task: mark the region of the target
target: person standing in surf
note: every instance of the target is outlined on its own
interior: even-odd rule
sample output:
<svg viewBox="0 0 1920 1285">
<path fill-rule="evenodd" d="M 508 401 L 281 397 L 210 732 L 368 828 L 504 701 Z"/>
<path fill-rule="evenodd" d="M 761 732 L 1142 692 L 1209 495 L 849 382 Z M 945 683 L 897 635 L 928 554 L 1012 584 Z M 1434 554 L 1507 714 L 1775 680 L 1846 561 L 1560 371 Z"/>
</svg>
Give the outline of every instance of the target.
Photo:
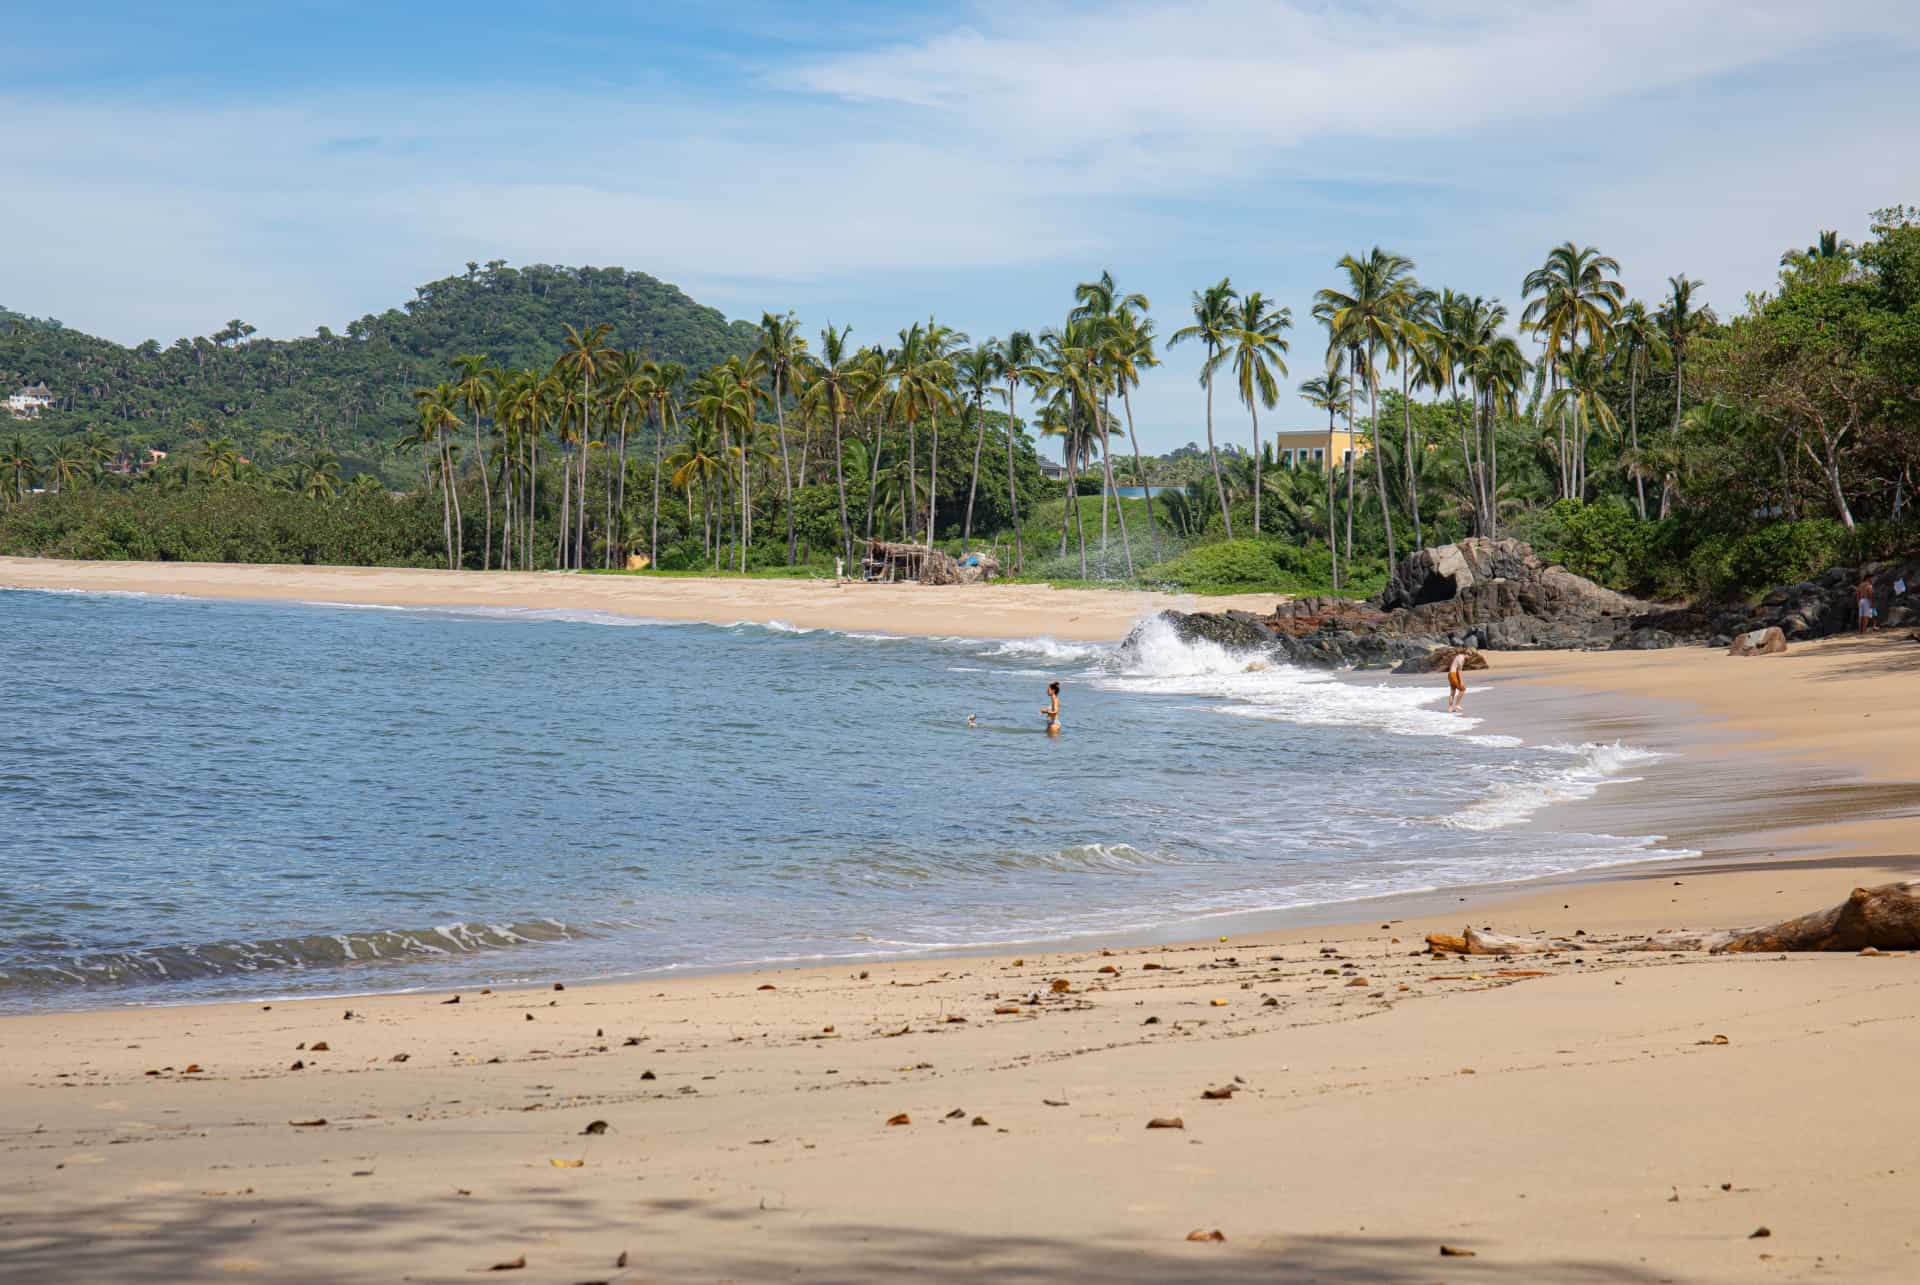
<svg viewBox="0 0 1920 1285">
<path fill-rule="evenodd" d="M 1463 701 L 1466 690 L 1463 673 L 1468 653 L 1464 650 L 1457 650 L 1450 659 L 1447 670 L 1449 690 L 1448 712 L 1458 714 L 1463 713 Z"/>
<path fill-rule="evenodd" d="M 1051 736 L 1060 735 L 1060 683 L 1055 681 L 1048 684 L 1049 704 L 1041 711 L 1047 720 L 1046 733 Z"/>
</svg>

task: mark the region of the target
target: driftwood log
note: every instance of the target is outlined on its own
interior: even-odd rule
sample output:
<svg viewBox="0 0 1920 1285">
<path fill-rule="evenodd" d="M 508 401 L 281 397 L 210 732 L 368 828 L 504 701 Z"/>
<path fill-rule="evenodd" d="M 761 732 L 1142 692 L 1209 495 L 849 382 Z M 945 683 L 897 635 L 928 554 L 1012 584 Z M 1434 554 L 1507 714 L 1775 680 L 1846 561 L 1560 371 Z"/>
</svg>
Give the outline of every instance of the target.
<svg viewBox="0 0 1920 1285">
<path fill-rule="evenodd" d="M 1545 953 L 1553 948 L 1550 942 L 1537 938 L 1509 935 L 1474 929 L 1468 925 L 1460 936 L 1436 933 L 1428 935 L 1425 940 L 1431 950 L 1467 955 L 1500 956 L 1520 954 Z"/>
<path fill-rule="evenodd" d="M 1855 888 L 1845 902 L 1829 909 L 1737 935 L 1715 949 L 1715 953 L 1742 953 L 1796 951 L 1856 951 L 1869 947 L 1884 950 L 1920 950 L 1920 881 L 1908 881 L 1869 888 Z"/>
</svg>

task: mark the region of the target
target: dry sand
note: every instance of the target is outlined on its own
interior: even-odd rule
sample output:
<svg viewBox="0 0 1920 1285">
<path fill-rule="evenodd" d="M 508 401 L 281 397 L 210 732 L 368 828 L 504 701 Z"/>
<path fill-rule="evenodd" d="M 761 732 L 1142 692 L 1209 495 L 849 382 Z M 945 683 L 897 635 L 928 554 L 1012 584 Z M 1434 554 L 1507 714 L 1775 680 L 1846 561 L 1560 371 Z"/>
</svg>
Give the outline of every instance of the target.
<svg viewBox="0 0 1920 1285">
<path fill-rule="evenodd" d="M 1277 599 L 1273 594 L 1214 597 L 1018 584 L 946 587 L 837 583 L 830 578 L 785 580 L 533 572 L 487 573 L 405 569 L 181 563 L 96 562 L 0 557 L 0 588 L 55 589 L 176 594 L 196 597 L 357 604 L 589 610 L 668 621 L 771 623 L 932 636 L 999 638 L 1051 637 L 1075 641 L 1117 641 L 1137 619 L 1163 608 L 1219 610 L 1236 607 L 1268 613 Z"/>
<path fill-rule="evenodd" d="M 1167 946 L 821 968 L 534 990 L 152 1009 L 0 1018 L 0 1277 L 25 1281 L 466 1280 L 523 1259 L 503 1280 L 1160 1281 L 1912 1281 L 1920 1271 L 1914 1067 L 1920 1060 L 1920 956 L 1658 956 L 1606 948 L 1656 929 L 1754 924 L 1839 901 L 1852 885 L 1912 875 L 1918 646 L 1883 638 L 1740 661 L 1703 650 L 1587 656 L 1494 656 L 1468 707 L 1518 725 L 1556 720 L 1645 734 L 1682 755 L 1595 808 L 1714 817 L 1700 860 L 1363 907 L 1364 921 Z M 1519 962 L 1432 960 L 1414 953 L 1424 932 L 1468 923 L 1585 935 L 1586 950 Z M 1806 797 L 1785 810 L 1762 806 L 1799 779 Z M 135 575 L 113 586 L 187 591 Z"/>
</svg>

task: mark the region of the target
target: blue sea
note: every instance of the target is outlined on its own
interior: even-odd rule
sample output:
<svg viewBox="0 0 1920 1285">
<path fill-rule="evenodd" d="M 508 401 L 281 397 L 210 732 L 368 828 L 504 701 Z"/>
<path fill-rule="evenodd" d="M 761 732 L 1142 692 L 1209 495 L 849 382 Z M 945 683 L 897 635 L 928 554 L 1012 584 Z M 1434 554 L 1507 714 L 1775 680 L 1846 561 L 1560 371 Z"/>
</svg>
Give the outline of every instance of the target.
<svg viewBox="0 0 1920 1285">
<path fill-rule="evenodd" d="M 1080 938 L 1106 943 L 1206 927 L 1209 916 L 1315 906 L 1379 894 L 1523 877 L 1654 856 L 1656 838 L 1542 830 L 1558 805 L 1630 777 L 1640 754 L 1629 746 L 1526 745 L 1444 712 L 1444 690 L 1429 682 L 1263 668 L 1151 627 L 1138 647 L 897 637 L 778 626 L 672 624 L 562 611 L 402 609 L 201 601 L 137 595 L 0 591 L 6 710 L 0 729 L 0 1011 L 634 976 L 768 962 L 861 959 Z M 1063 735 L 1049 739 L 1039 712 L 1048 680 L 1063 681 Z"/>
</svg>

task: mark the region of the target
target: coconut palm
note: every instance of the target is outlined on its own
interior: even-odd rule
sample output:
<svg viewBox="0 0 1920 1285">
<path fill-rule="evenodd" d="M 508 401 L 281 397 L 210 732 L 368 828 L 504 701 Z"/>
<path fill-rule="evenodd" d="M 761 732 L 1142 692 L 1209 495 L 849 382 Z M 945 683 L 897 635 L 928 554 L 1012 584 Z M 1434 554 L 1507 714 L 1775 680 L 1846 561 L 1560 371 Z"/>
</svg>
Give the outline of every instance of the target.
<svg viewBox="0 0 1920 1285">
<path fill-rule="evenodd" d="M 1138 300 L 1140 307 L 1138 312 L 1125 300 L 1116 308 L 1111 318 L 1106 357 L 1110 367 L 1114 384 L 1120 394 L 1135 462 L 1134 481 L 1145 489 L 1151 557 L 1155 563 L 1159 561 L 1153 487 L 1145 476 L 1131 409 L 1130 389 L 1138 385 L 1142 371 L 1159 363 L 1153 349 L 1154 323 L 1145 313 L 1146 301 L 1143 296 L 1131 295 L 1128 300 Z"/>
<path fill-rule="evenodd" d="M 1389 365 L 1399 367 L 1402 383 L 1403 433 L 1403 460 L 1409 514 L 1413 530 L 1413 548 L 1425 548 L 1418 482 L 1423 456 L 1414 425 L 1411 394 L 1416 381 L 1445 383 L 1439 368 L 1445 357 L 1432 346 L 1432 331 L 1437 325 L 1438 296 L 1410 281 L 1408 298 L 1398 319 L 1394 349 L 1390 352 Z"/>
<path fill-rule="evenodd" d="M 1398 562 L 1390 506 L 1385 484 L 1385 470 L 1378 416 L 1378 354 L 1383 349 L 1393 356 L 1400 341 L 1403 318 L 1411 306 L 1416 288 L 1411 276 L 1413 261 L 1375 246 L 1364 259 L 1345 254 L 1336 266 L 1347 275 L 1346 290 L 1322 289 L 1316 293 L 1315 314 L 1329 327 L 1330 343 L 1343 347 L 1350 357 L 1356 389 L 1363 381 L 1369 393 L 1372 469 L 1383 520 L 1389 567 Z"/>
<path fill-rule="evenodd" d="M 601 322 L 582 331 L 565 325 L 564 350 L 556 364 L 559 369 L 575 376 L 580 385 L 577 413 L 580 427 L 579 450 L 579 503 L 574 532 L 573 567 L 578 569 L 584 566 L 588 445 L 591 439 L 594 404 L 592 389 L 594 377 L 612 362 L 616 351 L 605 342 L 612 326 Z"/>
<path fill-rule="evenodd" d="M 1640 445 L 1637 429 L 1637 400 L 1638 390 L 1652 364 L 1670 359 L 1671 350 L 1656 320 L 1641 301 L 1636 299 L 1623 307 L 1615 323 L 1615 347 L 1622 357 L 1629 389 L 1629 451 L 1638 452 Z M 1638 515 L 1643 522 L 1647 515 L 1644 476 L 1634 474 Z"/>
<path fill-rule="evenodd" d="M 657 568 L 659 560 L 659 516 L 663 459 L 670 422 L 676 418 L 677 387 L 686 377 L 686 366 L 673 362 L 662 362 L 655 365 L 652 372 L 653 415 L 655 427 L 653 484 L 649 544 L 650 563 Z"/>
<path fill-rule="evenodd" d="M 1528 301 L 1522 313 L 1522 328 L 1539 335 L 1545 352 L 1544 371 L 1551 387 L 1557 389 L 1562 369 L 1561 352 L 1580 347 L 1584 334 L 1586 344 L 1604 350 L 1611 332 L 1611 323 L 1624 299 L 1624 289 L 1614 275 L 1620 271 L 1618 262 L 1591 246 L 1580 248 L 1568 241 L 1550 251 L 1544 263 L 1526 275 L 1522 291 Z M 1564 420 L 1558 426 L 1561 498 L 1581 498 L 1584 492 L 1584 457 L 1571 439 Z M 1550 403 L 1564 407 L 1568 402 L 1548 397 Z"/>
<path fill-rule="evenodd" d="M 846 488 L 845 456 L 842 437 L 842 422 L 852 407 L 858 376 L 846 343 L 851 326 L 836 328 L 830 323 L 820 331 L 820 355 L 812 364 L 802 402 L 812 413 L 825 415 L 831 426 L 833 467 L 838 501 L 841 552 L 847 564 L 852 566 L 853 556 Z"/>
<path fill-rule="evenodd" d="M 301 493 L 310 500 L 321 501 L 331 500 L 339 494 L 341 483 L 339 460 L 330 454 L 319 454 L 302 466 L 299 481 Z"/>
<path fill-rule="evenodd" d="M 1335 439 L 1337 416 L 1343 411 L 1352 413 L 1351 385 L 1338 363 L 1329 366 L 1325 373 L 1303 382 L 1299 386 L 1300 395 L 1317 409 L 1324 409 L 1328 415 L 1328 442 L 1325 455 L 1324 481 L 1326 490 L 1327 534 L 1330 557 L 1332 588 L 1337 593 L 1340 586 L 1340 562 L 1335 517 L 1335 482 L 1336 454 Z"/>
<path fill-rule="evenodd" d="M 482 570 L 491 569 L 492 521 L 491 488 L 480 433 L 481 415 L 492 413 L 491 395 L 495 386 L 487 377 L 489 362 L 483 354 L 468 353 L 456 356 L 450 363 L 457 373 L 453 388 L 458 400 L 466 409 L 471 419 L 474 441 L 475 459 L 482 480 L 485 527 Z"/>
<path fill-rule="evenodd" d="M 1669 292 L 1655 317 L 1666 339 L 1674 365 L 1675 391 L 1673 430 L 1677 432 L 1681 423 L 1684 392 L 1684 371 L 1687 353 L 1693 339 L 1716 320 L 1712 310 L 1704 305 L 1696 306 L 1694 296 L 1705 284 L 1681 274 L 1669 278 Z"/>
<path fill-rule="evenodd" d="M 3 493 L 15 501 L 22 499 L 31 491 L 39 476 L 39 470 L 36 451 L 17 433 L 0 456 L 0 475 L 4 475 L 6 484 Z"/>
<path fill-rule="evenodd" d="M 457 411 L 458 398 L 451 384 L 443 382 L 432 387 L 416 388 L 413 393 L 416 410 L 416 432 L 407 442 L 420 446 L 428 461 L 429 485 L 437 472 L 443 501 L 443 531 L 449 570 L 458 569 L 463 541 L 463 531 L 454 484 L 453 456 L 449 438 L 463 427 Z"/>
<path fill-rule="evenodd" d="M 1290 346 L 1282 333 L 1292 325 L 1290 309 L 1276 306 L 1257 289 L 1241 296 L 1232 342 L 1232 366 L 1238 397 L 1249 410 L 1252 428 L 1252 479 L 1254 532 L 1257 537 L 1263 530 L 1261 516 L 1261 447 L 1258 426 L 1258 409 L 1262 404 L 1271 411 L 1278 402 L 1278 385 L 1274 372 L 1285 378 L 1287 370 L 1283 355 Z"/>
<path fill-rule="evenodd" d="M 606 544 L 605 565 L 609 568 L 615 566 L 615 534 L 624 536 L 626 529 L 626 489 L 629 427 L 636 416 L 644 419 L 653 404 L 657 364 L 632 351 L 618 353 L 611 367 L 609 411 L 618 418 L 617 459 L 613 466 L 605 500 L 608 537 Z"/>
<path fill-rule="evenodd" d="M 782 316 L 764 312 L 761 320 L 756 354 L 767 371 L 772 385 L 772 398 L 776 414 L 787 530 L 787 566 L 797 564 L 797 541 L 793 500 L 794 484 L 790 467 L 784 415 L 784 398 L 792 390 L 794 373 L 805 361 L 806 341 L 798 332 L 798 321 L 790 311 Z M 804 484 L 804 451 L 801 484 Z"/>
<path fill-rule="evenodd" d="M 1007 411 L 1007 478 L 1009 490 L 1010 516 L 1014 531 L 1015 545 L 1014 575 L 1020 574 L 1025 559 L 1015 476 L 1015 448 L 1019 435 L 1014 408 L 1016 392 L 1023 383 L 1031 387 L 1037 386 L 1043 375 L 1038 365 L 1038 352 L 1031 335 L 1024 331 L 1015 331 L 998 347 L 997 362 L 999 378 L 1005 381 L 1005 395 Z"/>
<path fill-rule="evenodd" d="M 1529 367 L 1514 337 L 1501 333 L 1510 313 L 1499 300 L 1484 300 L 1476 296 L 1464 305 L 1461 322 L 1463 375 L 1473 390 L 1477 431 L 1483 442 L 1479 452 L 1483 465 L 1477 512 L 1481 535 L 1497 535 L 1500 495 L 1497 423 L 1501 416 L 1511 417 L 1518 413 L 1518 398 Z"/>
<path fill-rule="evenodd" d="M 956 378 L 976 427 L 976 446 L 971 466 L 967 506 L 963 523 L 962 554 L 968 552 L 986 429 L 982 404 L 988 391 L 998 377 L 997 340 L 989 340 L 959 354 L 954 363 Z"/>
<path fill-rule="evenodd" d="M 1564 359 L 1558 385 L 1548 399 L 1545 411 L 1559 423 L 1570 425 L 1570 432 L 1561 437 L 1561 448 L 1584 460 L 1588 442 L 1595 433 L 1616 434 L 1619 428 L 1618 417 L 1600 390 L 1605 374 L 1605 353 L 1595 346 L 1574 349 Z"/>
<path fill-rule="evenodd" d="M 1194 323 L 1177 331 L 1169 338 L 1169 347 L 1190 339 L 1199 339 L 1205 351 L 1200 377 L 1206 393 L 1206 426 L 1209 456 L 1226 537 L 1232 539 L 1231 518 L 1213 430 L 1213 380 L 1218 368 L 1224 361 L 1227 348 L 1233 341 L 1237 319 L 1235 304 L 1238 298 L 1227 277 L 1223 277 L 1217 284 L 1192 293 L 1191 304 Z"/>
</svg>

